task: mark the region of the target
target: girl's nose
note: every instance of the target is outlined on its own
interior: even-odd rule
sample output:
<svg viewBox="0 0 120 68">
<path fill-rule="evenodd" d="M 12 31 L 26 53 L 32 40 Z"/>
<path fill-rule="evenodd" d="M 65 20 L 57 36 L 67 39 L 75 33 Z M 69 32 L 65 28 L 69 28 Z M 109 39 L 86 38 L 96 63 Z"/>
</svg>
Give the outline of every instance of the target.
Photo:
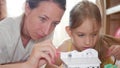
<svg viewBox="0 0 120 68">
<path fill-rule="evenodd" d="M 85 41 L 86 46 L 87 45 L 90 45 L 90 40 L 91 42 L 90 37 L 87 37 Z"/>
</svg>

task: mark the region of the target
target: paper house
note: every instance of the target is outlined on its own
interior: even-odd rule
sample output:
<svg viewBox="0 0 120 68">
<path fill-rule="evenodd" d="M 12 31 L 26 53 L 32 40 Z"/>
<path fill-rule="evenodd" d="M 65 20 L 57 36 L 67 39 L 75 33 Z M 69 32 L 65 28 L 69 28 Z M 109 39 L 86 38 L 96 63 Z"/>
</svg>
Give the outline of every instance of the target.
<svg viewBox="0 0 120 68">
<path fill-rule="evenodd" d="M 99 60 L 98 56 L 98 52 L 96 50 L 92 49 L 87 49 L 81 52 L 76 51 L 75 49 L 75 51 L 67 52 L 61 52 L 61 58 L 64 63 L 64 65 L 63 63 L 64 68 L 100 68 L 101 61 Z"/>
</svg>

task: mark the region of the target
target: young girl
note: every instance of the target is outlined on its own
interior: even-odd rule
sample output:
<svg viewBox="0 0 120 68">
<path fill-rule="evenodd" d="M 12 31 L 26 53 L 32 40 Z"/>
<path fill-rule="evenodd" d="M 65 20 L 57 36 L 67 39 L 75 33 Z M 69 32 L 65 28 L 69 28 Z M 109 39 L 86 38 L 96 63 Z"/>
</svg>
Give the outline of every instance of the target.
<svg viewBox="0 0 120 68">
<path fill-rule="evenodd" d="M 66 27 L 66 30 L 71 39 L 69 39 L 63 42 L 63 43 L 58 49 L 63 52 L 66 52 L 74 50 L 81 51 L 89 48 L 93 48 L 97 50 L 99 54 L 99 57 L 102 63 L 101 66 L 101 68 L 103 68 L 105 64 L 110 64 L 108 63 L 115 64 L 116 59 L 120 59 L 120 39 L 112 38 L 114 37 L 104 35 L 100 35 L 100 29 L 102 25 L 101 20 L 101 15 L 98 7 L 94 4 L 90 2 L 86 1 L 81 1 L 83 2 L 80 2 L 71 10 L 70 15 L 70 21 L 69 26 Z M 56 65 L 61 65 L 62 63 L 63 62 L 59 59 L 58 58 L 55 62 Z M 116 58 L 111 59 L 111 55 L 112 55 Z M 51 66 L 47 67 L 50 68 L 50 67 Z M 53 68 L 52 66 L 51 68 Z"/>
</svg>

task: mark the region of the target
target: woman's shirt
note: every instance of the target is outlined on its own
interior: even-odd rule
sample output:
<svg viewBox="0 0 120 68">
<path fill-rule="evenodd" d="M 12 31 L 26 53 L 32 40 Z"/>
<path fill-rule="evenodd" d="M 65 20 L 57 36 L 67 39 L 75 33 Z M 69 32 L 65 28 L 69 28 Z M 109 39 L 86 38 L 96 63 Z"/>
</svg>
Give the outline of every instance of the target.
<svg viewBox="0 0 120 68">
<path fill-rule="evenodd" d="M 23 16 L 22 14 L 22 16 L 15 18 L 7 18 L 1 21 L 0 22 L 0 64 L 2 64 L 13 63 L 26 61 L 30 54 L 32 50 L 33 46 L 35 43 L 35 41 L 31 39 L 28 43 L 26 47 L 24 47 L 22 42 L 20 33 L 21 31 L 21 24 Z M 40 40 L 41 41 L 42 41 L 49 38 L 51 39 L 53 34 L 50 35 Z"/>
</svg>

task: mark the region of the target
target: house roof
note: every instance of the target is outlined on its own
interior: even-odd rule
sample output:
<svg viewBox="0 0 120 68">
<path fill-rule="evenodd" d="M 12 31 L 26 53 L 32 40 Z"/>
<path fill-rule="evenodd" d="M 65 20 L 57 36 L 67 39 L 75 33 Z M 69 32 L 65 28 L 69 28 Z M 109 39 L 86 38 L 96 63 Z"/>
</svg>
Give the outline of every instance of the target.
<svg viewBox="0 0 120 68">
<path fill-rule="evenodd" d="M 66 52 L 61 52 L 61 58 L 63 62 L 67 65 L 74 65 L 87 64 L 100 64 L 101 62 L 98 57 L 98 52 L 96 50 L 92 49 L 87 49 L 81 52 L 79 52 L 75 50 L 76 51 Z"/>
</svg>

